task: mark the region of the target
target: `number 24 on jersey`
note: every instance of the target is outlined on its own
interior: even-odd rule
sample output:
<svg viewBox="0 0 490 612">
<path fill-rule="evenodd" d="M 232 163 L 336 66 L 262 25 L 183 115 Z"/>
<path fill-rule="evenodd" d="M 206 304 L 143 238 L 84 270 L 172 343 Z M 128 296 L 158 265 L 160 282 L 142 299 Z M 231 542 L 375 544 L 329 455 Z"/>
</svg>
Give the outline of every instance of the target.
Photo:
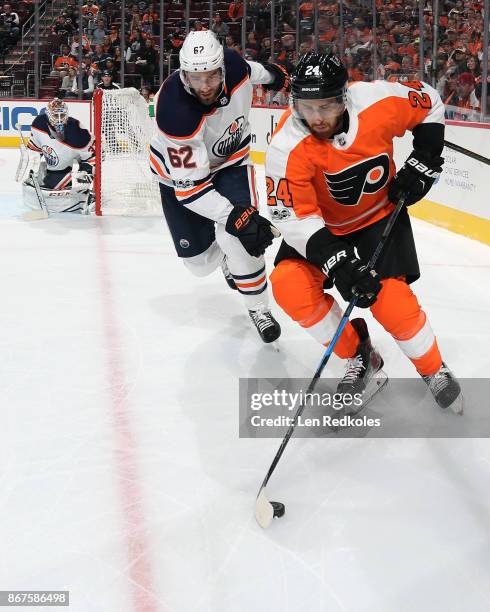
<svg viewBox="0 0 490 612">
<path fill-rule="evenodd" d="M 289 188 L 288 180 L 284 178 L 279 179 L 276 187 L 274 180 L 270 177 L 266 177 L 267 195 L 267 205 L 271 206 L 275 206 L 279 203 L 287 207 L 293 207 L 293 198 Z"/>
</svg>

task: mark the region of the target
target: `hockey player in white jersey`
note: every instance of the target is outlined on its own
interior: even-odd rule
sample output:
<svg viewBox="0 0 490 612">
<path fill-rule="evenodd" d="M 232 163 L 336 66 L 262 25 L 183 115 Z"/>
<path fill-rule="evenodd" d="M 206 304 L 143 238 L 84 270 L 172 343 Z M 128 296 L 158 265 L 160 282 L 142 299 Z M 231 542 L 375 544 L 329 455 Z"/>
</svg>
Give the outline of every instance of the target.
<svg viewBox="0 0 490 612">
<path fill-rule="evenodd" d="M 163 210 L 178 255 L 190 271 L 197 276 L 208 275 L 221 265 L 229 286 L 241 293 L 252 320 L 264 342 L 272 342 L 280 336 L 280 327 L 273 317 L 268 306 L 266 269 L 263 254 L 274 238 L 272 224 L 259 214 L 254 167 L 249 156 L 251 137 L 248 118 L 252 100 L 252 86 L 259 83 L 278 90 L 288 87 L 288 75 L 282 67 L 274 65 L 264 66 L 254 62 L 247 62 L 236 52 L 222 47 L 215 35 L 209 31 L 189 32 L 180 51 L 180 69 L 165 81 L 157 95 L 155 104 L 158 133 L 152 140 L 150 150 L 150 168 L 159 180 Z"/>
<path fill-rule="evenodd" d="M 90 132 L 82 127 L 77 119 L 69 117 L 67 104 L 63 100 L 56 98 L 48 103 L 46 110 L 34 119 L 31 129 L 31 136 L 27 144 L 29 150 L 39 154 L 38 163 L 33 164 L 29 176 L 23 183 L 24 200 L 26 204 L 34 207 L 38 205 L 38 195 L 34 186 L 32 173 L 41 187 L 41 194 L 50 212 L 88 212 L 92 197 L 92 173 L 95 160 L 93 148 L 93 140 Z"/>
</svg>

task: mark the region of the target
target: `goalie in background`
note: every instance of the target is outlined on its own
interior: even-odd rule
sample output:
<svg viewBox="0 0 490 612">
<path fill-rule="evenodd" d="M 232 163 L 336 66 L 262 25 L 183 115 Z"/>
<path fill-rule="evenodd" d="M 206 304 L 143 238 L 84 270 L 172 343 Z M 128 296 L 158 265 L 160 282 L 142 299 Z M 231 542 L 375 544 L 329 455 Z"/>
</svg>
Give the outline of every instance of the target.
<svg viewBox="0 0 490 612">
<path fill-rule="evenodd" d="M 77 119 L 70 117 L 67 104 L 59 98 L 55 98 L 47 104 L 46 112 L 39 115 L 33 120 L 31 135 L 27 144 L 28 150 L 40 154 L 25 160 L 26 155 L 25 148 L 21 148 L 21 159 L 19 171 L 23 186 L 24 203 L 33 209 L 40 206 L 32 178 L 32 173 L 36 176 L 49 212 L 77 212 L 88 213 L 93 200 L 92 175 L 95 158 L 93 147 L 93 140 L 90 132 L 82 127 Z"/>
</svg>

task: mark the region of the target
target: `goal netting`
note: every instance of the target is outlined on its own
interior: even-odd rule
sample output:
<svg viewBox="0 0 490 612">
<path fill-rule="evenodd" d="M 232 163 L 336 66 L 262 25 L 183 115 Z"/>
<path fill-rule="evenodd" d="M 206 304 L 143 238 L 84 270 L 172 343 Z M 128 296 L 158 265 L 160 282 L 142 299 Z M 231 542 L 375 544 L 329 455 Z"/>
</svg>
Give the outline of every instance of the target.
<svg viewBox="0 0 490 612">
<path fill-rule="evenodd" d="M 156 128 L 156 123 L 149 115 L 147 103 L 134 87 L 114 90 L 106 90 L 96 89 L 94 93 L 94 124 L 96 156 L 96 165 L 94 185 L 96 197 L 96 215 L 120 215 L 147 216 L 162 215 L 158 184 L 150 170 L 148 161 L 150 140 Z"/>
</svg>

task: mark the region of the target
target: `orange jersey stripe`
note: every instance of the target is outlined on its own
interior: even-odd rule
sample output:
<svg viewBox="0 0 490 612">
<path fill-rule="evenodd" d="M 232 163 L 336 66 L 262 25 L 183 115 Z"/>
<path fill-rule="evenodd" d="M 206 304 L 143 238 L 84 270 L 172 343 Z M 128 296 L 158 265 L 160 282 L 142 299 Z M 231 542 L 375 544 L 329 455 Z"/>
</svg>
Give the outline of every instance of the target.
<svg viewBox="0 0 490 612">
<path fill-rule="evenodd" d="M 238 283 L 235 281 L 236 286 L 240 288 L 248 288 L 257 286 L 261 284 L 265 281 L 266 275 L 265 277 L 265 273 L 259 280 L 254 282 L 248 283 Z"/>
<path fill-rule="evenodd" d="M 151 153 L 150 155 L 150 160 L 153 165 L 157 171 L 159 175 L 163 177 L 163 178 L 170 179 L 163 171 L 160 165 L 156 159 Z"/>
<path fill-rule="evenodd" d="M 175 195 L 178 197 L 182 197 L 184 198 L 189 196 L 199 191 L 204 189 L 211 184 L 211 181 L 206 181 L 206 182 L 191 189 L 186 191 L 175 191 Z"/>
</svg>

